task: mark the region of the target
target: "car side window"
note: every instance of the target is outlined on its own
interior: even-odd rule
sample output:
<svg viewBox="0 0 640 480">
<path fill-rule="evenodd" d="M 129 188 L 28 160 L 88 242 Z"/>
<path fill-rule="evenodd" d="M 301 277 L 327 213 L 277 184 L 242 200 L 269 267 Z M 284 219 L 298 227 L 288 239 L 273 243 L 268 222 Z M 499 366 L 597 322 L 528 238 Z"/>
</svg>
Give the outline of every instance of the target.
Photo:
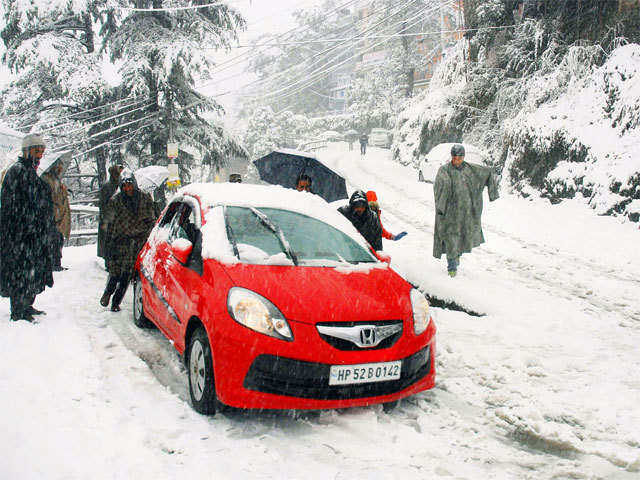
<svg viewBox="0 0 640 480">
<path fill-rule="evenodd" d="M 187 239 L 193 243 L 195 243 L 196 237 L 196 231 L 197 229 L 195 219 L 195 214 L 191 206 L 185 203 L 180 203 L 178 208 L 174 215 L 169 227 L 169 236 L 168 241 L 170 243 L 179 238 L 183 238 Z"/>
</svg>

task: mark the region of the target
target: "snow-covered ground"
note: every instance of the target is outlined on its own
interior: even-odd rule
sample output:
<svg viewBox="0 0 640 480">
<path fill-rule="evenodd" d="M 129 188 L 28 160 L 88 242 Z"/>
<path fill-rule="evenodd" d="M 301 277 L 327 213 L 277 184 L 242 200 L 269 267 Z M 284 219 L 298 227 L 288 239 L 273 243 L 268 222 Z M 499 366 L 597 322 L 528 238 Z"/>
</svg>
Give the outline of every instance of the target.
<svg viewBox="0 0 640 480">
<path fill-rule="evenodd" d="M 0 479 L 129 479 L 217 478 L 392 479 L 402 478 L 511 479 L 640 479 L 640 278 L 639 233 L 637 225 L 597 216 L 578 200 L 555 205 L 507 196 L 485 205 L 484 224 L 486 244 L 463 257 L 458 277 L 449 279 L 443 261 L 431 257 L 434 212 L 432 185 L 417 182 L 417 171 L 389 161 L 389 151 L 372 148 L 365 157 L 334 143 L 321 157 L 346 175 L 351 185 L 377 191 L 386 228 L 395 233 L 406 229 L 410 234 L 399 242 L 384 242 L 394 268 L 438 298 L 449 299 L 484 316 L 438 309 L 437 388 L 402 401 L 394 412 L 385 415 L 380 406 L 309 414 L 293 413 L 228 412 L 208 418 L 195 413 L 189 405 L 185 371 L 173 348 L 157 331 L 140 330 L 132 325 L 130 293 L 120 313 L 111 313 L 97 304 L 106 276 L 92 246 L 65 249 L 63 261 L 71 270 L 55 273 L 55 286 L 38 297 L 35 305 L 48 311 L 37 325 L 8 322 L 8 299 L 0 300 L 0 430 Z"/>
</svg>

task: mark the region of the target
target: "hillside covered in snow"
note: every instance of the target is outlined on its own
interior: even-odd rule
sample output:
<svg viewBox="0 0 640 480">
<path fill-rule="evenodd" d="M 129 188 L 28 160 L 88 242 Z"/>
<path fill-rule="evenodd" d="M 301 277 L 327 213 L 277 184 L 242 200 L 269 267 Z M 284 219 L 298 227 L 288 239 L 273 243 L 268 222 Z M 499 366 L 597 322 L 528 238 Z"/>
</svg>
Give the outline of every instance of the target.
<svg viewBox="0 0 640 480">
<path fill-rule="evenodd" d="M 526 196 L 541 196 L 555 203 L 580 194 L 598 214 L 615 215 L 637 222 L 640 215 L 640 45 L 619 37 L 607 41 L 578 41 L 568 44 L 569 35 L 560 28 L 558 21 L 541 18 L 524 18 L 512 31 L 488 38 L 479 34 L 470 40 L 465 39 L 449 52 L 435 73 L 429 88 L 412 102 L 397 120 L 393 150 L 394 158 L 402 164 L 417 164 L 432 147 L 443 142 L 462 141 L 483 147 L 491 154 L 495 168 L 502 173 L 502 188 Z"/>
</svg>

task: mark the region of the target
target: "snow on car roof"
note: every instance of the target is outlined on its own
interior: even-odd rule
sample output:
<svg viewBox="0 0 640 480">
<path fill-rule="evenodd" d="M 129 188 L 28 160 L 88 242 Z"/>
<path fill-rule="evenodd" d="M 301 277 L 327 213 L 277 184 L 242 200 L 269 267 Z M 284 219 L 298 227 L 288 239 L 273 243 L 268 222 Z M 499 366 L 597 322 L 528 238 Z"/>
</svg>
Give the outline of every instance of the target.
<svg viewBox="0 0 640 480">
<path fill-rule="evenodd" d="M 287 210 L 306 215 L 326 223 L 343 232 L 367 248 L 367 243 L 348 220 L 331 205 L 319 196 L 308 192 L 298 192 L 297 190 L 275 185 L 265 185 L 230 183 L 196 183 L 183 187 L 177 194 L 197 196 L 205 209 L 218 205 L 235 206 L 252 206 L 258 208 L 271 208 Z"/>
</svg>

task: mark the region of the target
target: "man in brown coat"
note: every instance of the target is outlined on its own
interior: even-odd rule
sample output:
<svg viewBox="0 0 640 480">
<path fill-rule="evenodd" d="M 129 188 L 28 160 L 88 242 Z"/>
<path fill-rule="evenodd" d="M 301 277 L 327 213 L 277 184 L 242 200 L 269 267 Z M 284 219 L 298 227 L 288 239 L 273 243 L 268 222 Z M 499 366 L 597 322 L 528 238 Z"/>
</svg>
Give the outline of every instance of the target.
<svg viewBox="0 0 640 480">
<path fill-rule="evenodd" d="M 52 234 L 51 244 L 52 266 L 53 271 L 60 271 L 67 269 L 61 266 L 62 250 L 65 239 L 69 239 L 71 227 L 71 213 L 67 187 L 62 183 L 61 178 L 65 167 L 64 160 L 64 156 L 60 155 L 49 165 L 42 165 L 42 180 L 50 186 L 53 203 L 54 219 L 56 229 Z"/>
<path fill-rule="evenodd" d="M 107 212 L 108 234 L 110 242 L 110 248 L 106 259 L 109 276 L 104 292 L 100 300 L 101 306 L 108 306 L 111 299 L 111 311 L 117 312 L 131 280 L 137 256 L 153 227 L 155 221 L 153 200 L 150 195 L 139 190 L 133 173 L 129 170 L 125 170 L 121 173 L 120 184 L 120 192 L 113 196 L 109 202 Z"/>
</svg>

